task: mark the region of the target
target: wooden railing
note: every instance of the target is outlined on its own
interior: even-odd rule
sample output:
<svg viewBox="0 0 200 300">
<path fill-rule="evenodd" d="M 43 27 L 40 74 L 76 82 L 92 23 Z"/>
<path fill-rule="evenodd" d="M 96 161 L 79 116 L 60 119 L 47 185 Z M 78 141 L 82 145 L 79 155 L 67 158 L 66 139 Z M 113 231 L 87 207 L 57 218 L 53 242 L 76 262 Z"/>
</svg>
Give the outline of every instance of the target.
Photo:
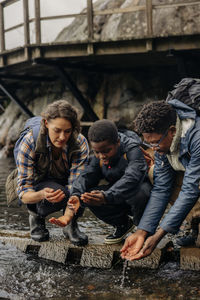
<svg viewBox="0 0 200 300">
<path fill-rule="evenodd" d="M 94 16 L 119 14 L 131 13 L 139 11 L 144 11 L 146 15 L 146 33 L 145 37 L 148 39 L 154 37 L 153 30 L 153 19 L 152 17 L 154 8 L 155 9 L 173 7 L 177 7 L 195 5 L 199 5 L 200 3 L 199 1 L 187 2 L 189 1 L 183 1 L 182 3 L 174 4 L 167 4 L 153 5 L 151 0 L 146 0 L 145 5 L 139 5 L 131 7 L 125 8 L 117 8 L 110 10 L 110 9 L 99 11 L 93 9 L 93 0 L 87 0 L 87 8 L 83 12 L 75 14 L 66 14 L 57 16 L 41 17 L 40 10 L 40 0 L 34 0 L 34 17 L 32 18 L 29 17 L 29 0 L 6 0 L 0 3 L 0 54 L 8 50 L 6 47 L 5 37 L 6 33 L 13 31 L 19 28 L 24 28 L 24 47 L 35 44 L 40 45 L 42 44 L 41 29 L 41 22 L 46 21 L 77 17 L 78 16 L 84 16 L 87 18 L 88 30 L 88 35 L 87 40 L 88 44 L 94 42 L 94 34 L 93 20 Z M 23 22 L 5 29 L 4 25 L 5 19 L 4 9 L 9 6 L 15 3 L 22 1 L 23 7 Z M 30 24 L 34 22 L 35 32 L 35 37 L 34 42 L 30 42 Z M 66 5 L 66 11 L 67 9 L 67 3 Z"/>
</svg>

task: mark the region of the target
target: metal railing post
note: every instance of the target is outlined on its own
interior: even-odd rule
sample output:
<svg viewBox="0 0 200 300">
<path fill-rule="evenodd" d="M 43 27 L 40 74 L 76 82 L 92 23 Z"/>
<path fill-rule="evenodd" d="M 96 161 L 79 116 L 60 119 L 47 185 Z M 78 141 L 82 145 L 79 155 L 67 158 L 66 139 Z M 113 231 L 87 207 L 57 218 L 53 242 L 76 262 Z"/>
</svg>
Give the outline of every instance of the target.
<svg viewBox="0 0 200 300">
<path fill-rule="evenodd" d="M 0 52 L 3 52 L 5 49 L 5 40 L 4 25 L 4 13 L 3 9 L 5 8 L 3 6 L 0 2 Z"/>
<path fill-rule="evenodd" d="M 36 40 L 36 44 L 40 44 L 41 42 L 41 31 L 40 16 L 40 0 L 35 0 L 35 28 Z"/>
</svg>

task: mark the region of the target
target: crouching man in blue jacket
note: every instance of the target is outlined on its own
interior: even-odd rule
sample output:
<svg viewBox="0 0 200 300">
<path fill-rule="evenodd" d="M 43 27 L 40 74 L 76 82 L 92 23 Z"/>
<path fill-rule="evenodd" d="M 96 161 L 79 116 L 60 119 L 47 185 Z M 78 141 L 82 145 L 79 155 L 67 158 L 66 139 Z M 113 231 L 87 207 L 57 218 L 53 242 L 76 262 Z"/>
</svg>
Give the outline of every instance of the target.
<svg viewBox="0 0 200 300">
<path fill-rule="evenodd" d="M 121 252 L 122 258 L 133 260 L 145 257 L 151 254 L 161 239 L 168 233 L 176 234 L 184 220 L 191 210 L 193 211 L 193 222 L 196 218 L 196 226 L 199 221 L 199 201 L 200 191 L 199 187 L 200 181 L 200 118 L 196 116 L 196 112 L 188 106 L 177 100 L 172 100 L 167 103 L 163 101 L 159 101 L 146 104 L 140 112 L 135 122 L 136 131 L 143 135 L 144 140 L 155 152 L 155 163 L 153 177 L 154 183 L 150 198 L 139 224 L 136 232 L 127 238 Z M 180 192 L 175 202 L 160 224 L 160 228 L 156 231 L 158 225 L 170 199 L 173 188 L 173 184 L 175 179 L 176 171 L 180 171 L 184 172 L 183 181 Z M 185 244 L 191 244 L 195 242 L 190 235 L 185 241 Z M 184 244 L 180 239 L 180 244 Z"/>
<path fill-rule="evenodd" d="M 108 120 L 98 120 L 89 128 L 88 136 L 94 155 L 91 159 L 89 164 L 77 179 L 73 183 L 71 195 L 68 201 L 68 206 L 63 217 L 57 218 L 51 218 L 50 222 L 60 226 L 66 226 L 74 214 L 70 212 L 70 207 L 76 211 L 80 204 L 84 207 L 88 207 L 94 214 L 98 218 L 111 225 L 115 228 L 114 232 L 105 238 L 105 243 L 109 244 L 113 244 L 121 242 L 128 232 L 129 232 L 138 224 L 150 195 L 150 192 L 152 187 L 147 177 L 147 165 L 140 147 L 141 141 L 135 132 L 127 131 L 126 134 L 119 133 L 114 123 Z M 105 185 L 100 184 L 103 178 Z"/>
</svg>

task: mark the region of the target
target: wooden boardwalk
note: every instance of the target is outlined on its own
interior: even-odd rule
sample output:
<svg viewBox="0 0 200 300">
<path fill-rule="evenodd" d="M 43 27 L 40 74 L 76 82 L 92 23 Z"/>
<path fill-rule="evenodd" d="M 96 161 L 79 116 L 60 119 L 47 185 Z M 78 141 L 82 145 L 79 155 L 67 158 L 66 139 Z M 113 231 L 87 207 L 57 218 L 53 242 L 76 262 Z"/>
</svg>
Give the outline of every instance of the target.
<svg viewBox="0 0 200 300">
<path fill-rule="evenodd" d="M 170 4 L 166 1 L 159 5 L 154 5 L 152 0 L 146 0 L 145 5 L 139 5 L 126 8 L 121 8 L 110 10 L 107 9 L 99 11 L 93 9 L 93 0 L 87 0 L 87 7 L 82 13 L 72 14 L 67 13 L 67 4 L 63 15 L 45 17 L 41 17 L 40 8 L 40 0 L 34 0 L 34 17 L 30 18 L 29 13 L 29 0 L 7 0 L 0 3 L 0 68 L 21 63 L 29 62 L 39 58 L 48 59 L 65 58 L 69 58 L 75 62 L 88 60 L 88 62 L 103 56 L 103 61 L 106 55 L 110 58 L 110 56 L 130 54 L 143 54 L 151 52 L 159 53 L 171 50 L 200 50 L 200 27 L 198 33 L 187 35 L 172 36 L 173 34 L 164 37 L 156 35 L 153 30 L 153 12 L 157 10 L 172 7 L 186 8 L 192 6 L 197 6 L 198 11 L 199 1 L 183 1 L 178 3 Z M 106 16 L 110 15 L 134 13 L 135 12 L 144 12 L 146 19 L 146 31 L 143 37 L 139 38 L 131 37 L 118 40 L 112 40 L 96 41 L 94 35 L 94 25 L 93 21 L 95 16 Z M 46 43 L 42 42 L 42 22 L 47 21 L 80 17 L 87 18 L 88 36 L 84 41 L 61 42 L 57 43 L 56 42 Z M 5 28 L 5 9 L 15 4 L 17 2 L 22 3 L 23 14 L 23 21 L 17 25 Z M 14 49 L 7 49 L 6 44 L 6 35 L 16 31 L 18 29 L 23 29 L 23 41 L 21 46 Z M 31 42 L 31 28 L 34 28 L 35 34 Z M 133 60 L 133 64 L 137 62 L 138 58 Z"/>
<path fill-rule="evenodd" d="M 70 77 L 68 70 L 79 70 L 89 72 L 107 72 L 130 71 L 138 67 L 175 66 L 181 71 L 181 77 L 186 77 L 185 66 L 185 60 L 190 60 L 193 65 L 198 66 L 200 59 L 200 29 L 197 25 L 190 34 L 177 34 L 172 31 L 159 36 L 156 32 L 156 26 L 154 23 L 154 18 L 155 14 L 159 14 L 161 10 L 170 9 L 179 9 L 183 12 L 191 7 L 196 8 L 198 18 L 200 5 L 200 1 L 184 0 L 179 0 L 169 4 L 168 0 L 160 2 L 160 3 L 154 0 L 134 1 L 138 4 L 127 7 L 101 10 L 96 8 L 94 0 L 85 0 L 86 8 L 79 13 L 69 13 L 67 3 L 62 15 L 48 16 L 41 15 L 41 4 L 42 0 L 33 0 L 30 8 L 30 0 L 5 0 L 0 3 L 0 100 L 10 99 L 16 102 L 27 115 L 32 116 L 32 114 L 16 96 L 12 91 L 16 92 L 31 84 L 31 82 L 54 82 L 58 80 L 64 83 L 69 89 L 82 106 L 87 115 L 87 121 L 94 121 L 98 118 L 92 109 L 88 100 L 83 97 Z M 134 13 L 142 13 L 144 21 L 144 31 L 141 36 L 136 37 L 135 32 L 131 32 L 128 37 L 122 35 L 124 38 L 110 39 L 112 38 L 102 40 L 95 37 L 95 18 L 128 14 L 134 16 Z M 52 22 L 56 20 L 65 20 L 72 19 L 85 18 L 87 36 L 81 41 L 76 40 L 55 42 L 55 39 L 48 43 L 44 42 L 43 27 L 44 22 Z M 7 9 L 15 11 L 16 15 L 21 15 L 21 21 L 11 26 L 7 20 Z M 8 37 L 14 36 L 14 40 L 18 40 L 17 30 L 21 33 L 22 41 L 14 49 L 8 46 Z M 20 6 L 20 11 L 16 11 L 16 5 Z M 59 0 L 57 0 L 57 5 L 59 5 Z M 167 22 L 166 17 L 163 22 Z"/>
</svg>

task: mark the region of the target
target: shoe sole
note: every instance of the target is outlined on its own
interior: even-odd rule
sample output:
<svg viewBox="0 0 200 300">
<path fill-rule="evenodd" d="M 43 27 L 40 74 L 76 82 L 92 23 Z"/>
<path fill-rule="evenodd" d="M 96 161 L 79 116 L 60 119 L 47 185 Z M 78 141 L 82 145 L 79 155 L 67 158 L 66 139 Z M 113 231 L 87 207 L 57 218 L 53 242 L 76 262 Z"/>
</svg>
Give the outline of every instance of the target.
<svg viewBox="0 0 200 300">
<path fill-rule="evenodd" d="M 106 238 L 104 241 L 105 244 L 116 244 L 121 242 L 124 238 L 135 226 L 134 223 L 131 228 L 130 226 L 130 228 L 124 235 L 117 239 L 107 240 Z"/>
<path fill-rule="evenodd" d="M 33 237 L 31 235 L 31 239 L 37 242 L 42 242 L 49 241 L 50 237 L 45 237 L 41 238 Z"/>
</svg>

